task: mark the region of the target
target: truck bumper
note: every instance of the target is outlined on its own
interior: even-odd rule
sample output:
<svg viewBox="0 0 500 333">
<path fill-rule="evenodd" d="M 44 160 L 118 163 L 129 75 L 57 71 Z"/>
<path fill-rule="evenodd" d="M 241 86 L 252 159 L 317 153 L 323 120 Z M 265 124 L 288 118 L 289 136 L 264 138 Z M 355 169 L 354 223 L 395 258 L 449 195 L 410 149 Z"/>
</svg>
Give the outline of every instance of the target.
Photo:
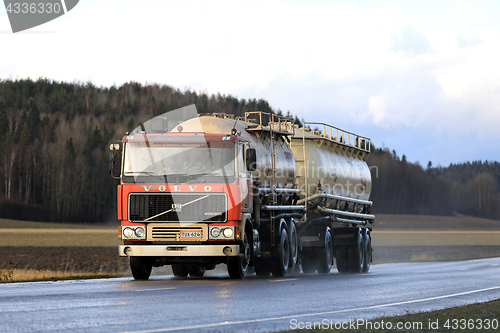
<svg viewBox="0 0 500 333">
<path fill-rule="evenodd" d="M 239 256 L 239 245 L 120 245 L 118 249 L 119 253 L 119 256 L 137 256 L 160 257 L 220 257 Z"/>
</svg>

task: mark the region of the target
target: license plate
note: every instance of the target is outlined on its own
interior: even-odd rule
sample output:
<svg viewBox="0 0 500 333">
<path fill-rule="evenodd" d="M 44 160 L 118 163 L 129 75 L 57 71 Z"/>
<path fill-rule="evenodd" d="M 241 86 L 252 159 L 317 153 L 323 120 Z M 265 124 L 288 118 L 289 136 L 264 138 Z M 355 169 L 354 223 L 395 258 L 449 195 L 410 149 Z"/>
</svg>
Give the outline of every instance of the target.
<svg viewBox="0 0 500 333">
<path fill-rule="evenodd" d="M 201 239 L 202 235 L 201 231 L 181 231 L 180 234 L 180 238 L 189 239 Z"/>
</svg>

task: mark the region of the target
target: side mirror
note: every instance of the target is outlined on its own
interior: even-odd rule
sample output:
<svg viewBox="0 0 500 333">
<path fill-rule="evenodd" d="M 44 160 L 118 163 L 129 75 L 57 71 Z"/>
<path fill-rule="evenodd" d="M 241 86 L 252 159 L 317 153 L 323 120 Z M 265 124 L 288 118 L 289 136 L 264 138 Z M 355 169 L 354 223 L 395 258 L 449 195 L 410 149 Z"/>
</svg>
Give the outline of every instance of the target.
<svg viewBox="0 0 500 333">
<path fill-rule="evenodd" d="M 246 163 L 247 171 L 255 171 L 256 169 L 257 160 L 256 155 L 256 150 L 252 148 L 250 148 L 246 150 Z"/>
<path fill-rule="evenodd" d="M 112 178 L 119 179 L 121 174 L 121 147 L 122 145 L 118 143 L 110 144 L 109 170 Z"/>
</svg>

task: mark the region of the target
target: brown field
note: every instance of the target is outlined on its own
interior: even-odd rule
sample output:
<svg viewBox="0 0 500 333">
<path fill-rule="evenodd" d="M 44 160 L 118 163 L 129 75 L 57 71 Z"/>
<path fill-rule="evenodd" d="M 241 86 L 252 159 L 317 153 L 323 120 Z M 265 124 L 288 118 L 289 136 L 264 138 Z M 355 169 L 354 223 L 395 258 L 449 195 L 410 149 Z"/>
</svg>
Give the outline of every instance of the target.
<svg viewBox="0 0 500 333">
<path fill-rule="evenodd" d="M 118 224 L 108 224 L 104 225 L 100 224 L 73 224 L 69 223 L 39 222 L 26 221 L 18 220 L 4 219 L 0 218 L 0 229 L 10 229 L 8 228 L 16 229 L 20 228 L 35 229 L 108 229 L 112 228 L 112 229 L 116 230 Z"/>
<path fill-rule="evenodd" d="M 2 246 L 0 250 L 2 254 L 2 259 L 0 262 L 0 281 L 25 281 L 47 279 L 76 278 L 91 277 L 106 277 L 123 275 L 128 272 L 128 262 L 127 258 L 118 256 L 117 247 L 80 247 L 76 246 L 70 247 L 66 246 L 62 247 Z"/>
<path fill-rule="evenodd" d="M 31 229 L 26 228 L 10 229 L 0 229 L 0 243 L 4 246 L 35 246 L 39 247 L 50 246 L 102 246 L 117 246 L 120 242 L 116 228 L 110 229 L 68 229 L 64 228 L 50 229 L 35 228 Z"/>
</svg>

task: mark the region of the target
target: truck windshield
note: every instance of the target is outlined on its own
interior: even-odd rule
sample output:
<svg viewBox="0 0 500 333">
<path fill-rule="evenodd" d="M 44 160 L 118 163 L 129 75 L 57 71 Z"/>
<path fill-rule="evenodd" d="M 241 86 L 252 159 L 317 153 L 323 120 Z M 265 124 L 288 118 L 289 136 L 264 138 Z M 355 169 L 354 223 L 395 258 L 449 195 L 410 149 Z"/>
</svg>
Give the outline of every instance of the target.
<svg viewBox="0 0 500 333">
<path fill-rule="evenodd" d="M 235 159 L 234 144 L 223 143 L 169 144 L 140 143 L 128 142 L 125 147 L 124 167 L 123 171 L 125 177 L 135 177 L 137 182 L 137 177 L 155 177 L 163 179 L 167 176 L 178 177 L 183 175 L 186 179 L 181 181 L 183 182 L 200 177 L 218 177 L 221 179 L 229 177 L 234 178 L 235 172 Z"/>
</svg>

